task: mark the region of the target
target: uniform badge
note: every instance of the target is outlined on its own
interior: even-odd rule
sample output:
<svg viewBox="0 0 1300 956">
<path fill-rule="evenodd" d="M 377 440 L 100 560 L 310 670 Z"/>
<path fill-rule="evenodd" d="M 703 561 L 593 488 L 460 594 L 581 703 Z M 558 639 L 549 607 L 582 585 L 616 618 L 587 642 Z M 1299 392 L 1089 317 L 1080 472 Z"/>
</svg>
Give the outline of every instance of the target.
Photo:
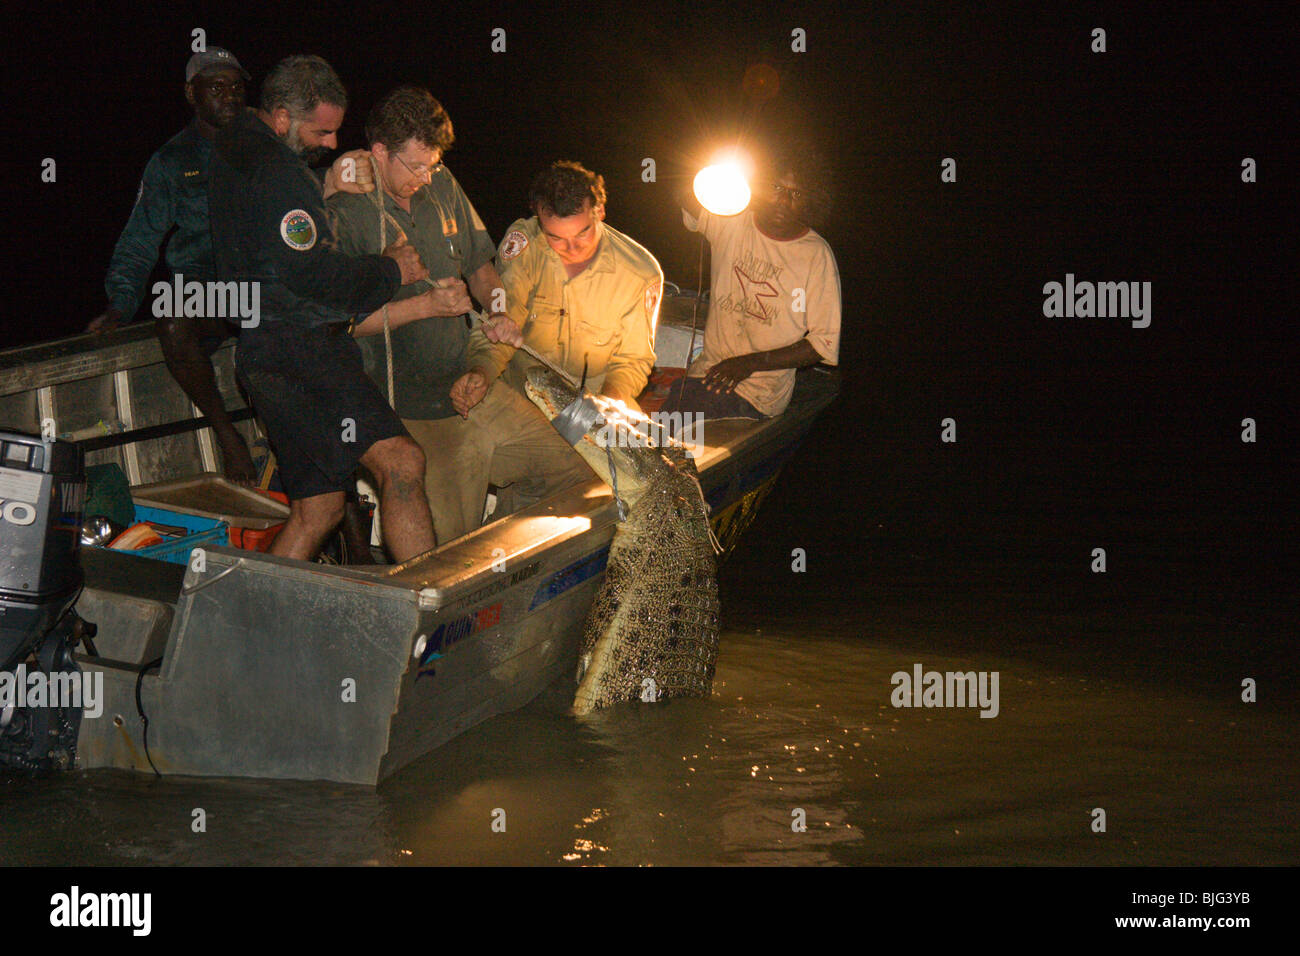
<svg viewBox="0 0 1300 956">
<path fill-rule="evenodd" d="M 645 294 L 645 305 L 647 316 L 653 317 L 659 300 L 659 292 L 654 284 L 647 287 Z"/>
<path fill-rule="evenodd" d="M 509 260 L 518 256 L 526 247 L 528 243 L 528 237 L 520 230 L 513 230 L 507 234 L 502 243 L 500 254 L 503 260 Z"/>
<path fill-rule="evenodd" d="M 301 209 L 295 209 L 285 214 L 280 223 L 280 233 L 285 243 L 292 248 L 298 251 L 308 251 L 315 245 L 317 238 L 317 232 L 315 224 L 311 216 L 305 211 Z"/>
</svg>

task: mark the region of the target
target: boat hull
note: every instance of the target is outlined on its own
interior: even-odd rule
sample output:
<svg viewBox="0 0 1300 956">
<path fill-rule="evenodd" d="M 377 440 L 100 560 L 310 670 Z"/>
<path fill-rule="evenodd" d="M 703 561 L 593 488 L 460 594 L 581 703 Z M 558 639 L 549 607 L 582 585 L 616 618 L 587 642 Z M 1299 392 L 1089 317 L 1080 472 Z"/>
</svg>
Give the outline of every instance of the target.
<svg viewBox="0 0 1300 956">
<path fill-rule="evenodd" d="M 185 775 L 317 780 L 373 785 L 486 719 L 524 706 L 558 678 L 573 675 L 583 624 L 600 584 L 618 517 L 608 486 L 594 481 L 560 493 L 398 567 L 374 569 L 310 564 L 227 547 L 202 547 L 182 567 L 115 551 L 84 551 L 86 585 L 77 612 L 97 625 L 96 653 L 77 656 L 84 672 L 103 675 L 103 714 L 82 720 L 77 765 Z M 50 411 L 81 426 L 114 415 L 131 430 L 192 416 L 163 375 L 161 353 L 136 331 L 127 341 L 78 357 L 74 349 L 47 347 L 44 368 L 0 360 L 0 410 L 9 409 L 13 427 L 33 427 L 20 417 Z M 838 390 L 834 377 L 812 369 L 802 373 L 790 410 L 769 422 L 710 422 L 699 464 L 702 485 L 724 553 L 731 550 L 808 428 Z M 211 462 L 210 438 L 192 430 L 101 448 L 90 455 L 122 464 L 134 486 L 192 474 Z M 228 348 L 217 356 L 219 382 L 230 378 Z M 95 396 L 100 406 L 69 411 L 76 396 Z M 135 386 L 169 393 L 164 401 Z"/>
</svg>

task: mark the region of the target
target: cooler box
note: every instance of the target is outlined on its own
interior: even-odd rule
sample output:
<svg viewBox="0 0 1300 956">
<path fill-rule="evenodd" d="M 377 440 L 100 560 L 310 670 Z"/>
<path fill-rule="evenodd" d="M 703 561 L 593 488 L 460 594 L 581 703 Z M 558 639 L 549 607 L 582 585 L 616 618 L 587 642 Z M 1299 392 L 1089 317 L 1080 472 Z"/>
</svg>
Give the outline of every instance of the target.
<svg viewBox="0 0 1300 956">
<path fill-rule="evenodd" d="M 142 510 L 152 508 L 222 522 L 226 528 L 226 543 L 239 548 L 261 551 L 267 550 L 289 516 L 290 510 L 284 495 L 277 492 L 263 492 L 233 483 L 216 473 L 205 473 L 193 477 L 137 487 L 131 492 L 137 507 L 137 520 L 150 520 L 139 516 Z"/>
</svg>

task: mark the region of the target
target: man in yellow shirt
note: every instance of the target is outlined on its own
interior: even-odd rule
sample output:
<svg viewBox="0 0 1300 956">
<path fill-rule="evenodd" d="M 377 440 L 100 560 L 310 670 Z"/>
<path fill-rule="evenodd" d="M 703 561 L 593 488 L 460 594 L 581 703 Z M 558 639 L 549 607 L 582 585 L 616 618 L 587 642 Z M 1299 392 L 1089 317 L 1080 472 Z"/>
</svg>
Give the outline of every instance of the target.
<svg viewBox="0 0 1300 956">
<path fill-rule="evenodd" d="M 505 312 L 522 328 L 525 343 L 578 379 L 587 363 L 587 388 L 632 406 L 645 385 L 654 362 L 654 336 L 664 277 L 656 259 L 641 245 L 604 223 L 606 197 L 603 178 L 573 162 L 557 161 L 535 178 L 529 196 L 533 217 L 517 220 L 508 230 L 498 250 L 497 266 L 505 289 Z M 523 375 L 536 361 L 507 343 L 493 343 L 478 329 L 471 336 L 467 352 L 468 372 L 453 385 L 452 400 L 462 415 L 479 402 L 497 376 L 522 391 Z"/>
</svg>

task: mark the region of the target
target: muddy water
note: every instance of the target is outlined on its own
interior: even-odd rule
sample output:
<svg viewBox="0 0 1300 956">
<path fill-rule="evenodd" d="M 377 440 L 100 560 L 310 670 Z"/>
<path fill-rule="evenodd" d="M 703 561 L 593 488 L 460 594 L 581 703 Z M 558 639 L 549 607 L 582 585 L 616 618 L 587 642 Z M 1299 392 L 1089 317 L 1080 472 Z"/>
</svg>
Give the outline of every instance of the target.
<svg viewBox="0 0 1300 956">
<path fill-rule="evenodd" d="M 1295 715 L 1244 705 L 1231 693 L 1162 687 L 1138 677 L 983 652 L 943 655 L 934 648 L 947 642 L 932 618 L 895 609 L 886 615 L 818 628 L 772 618 L 725 633 L 713 699 L 629 706 L 577 720 L 564 714 L 565 688 L 559 685 L 528 708 L 477 728 L 373 790 L 321 784 L 152 779 L 113 772 L 78 773 L 43 781 L 9 780 L 0 791 L 0 858 L 6 864 L 523 864 L 562 865 L 825 864 L 1283 864 L 1298 858 L 1297 770 L 1290 751 L 1300 725 Z M 999 672 L 998 715 L 981 719 L 978 708 L 895 708 L 891 676 L 919 664 L 926 670 Z M 191 830 L 195 808 L 206 812 L 206 833 Z M 1096 807 L 1105 810 L 1106 832 L 1093 832 Z"/>
</svg>

